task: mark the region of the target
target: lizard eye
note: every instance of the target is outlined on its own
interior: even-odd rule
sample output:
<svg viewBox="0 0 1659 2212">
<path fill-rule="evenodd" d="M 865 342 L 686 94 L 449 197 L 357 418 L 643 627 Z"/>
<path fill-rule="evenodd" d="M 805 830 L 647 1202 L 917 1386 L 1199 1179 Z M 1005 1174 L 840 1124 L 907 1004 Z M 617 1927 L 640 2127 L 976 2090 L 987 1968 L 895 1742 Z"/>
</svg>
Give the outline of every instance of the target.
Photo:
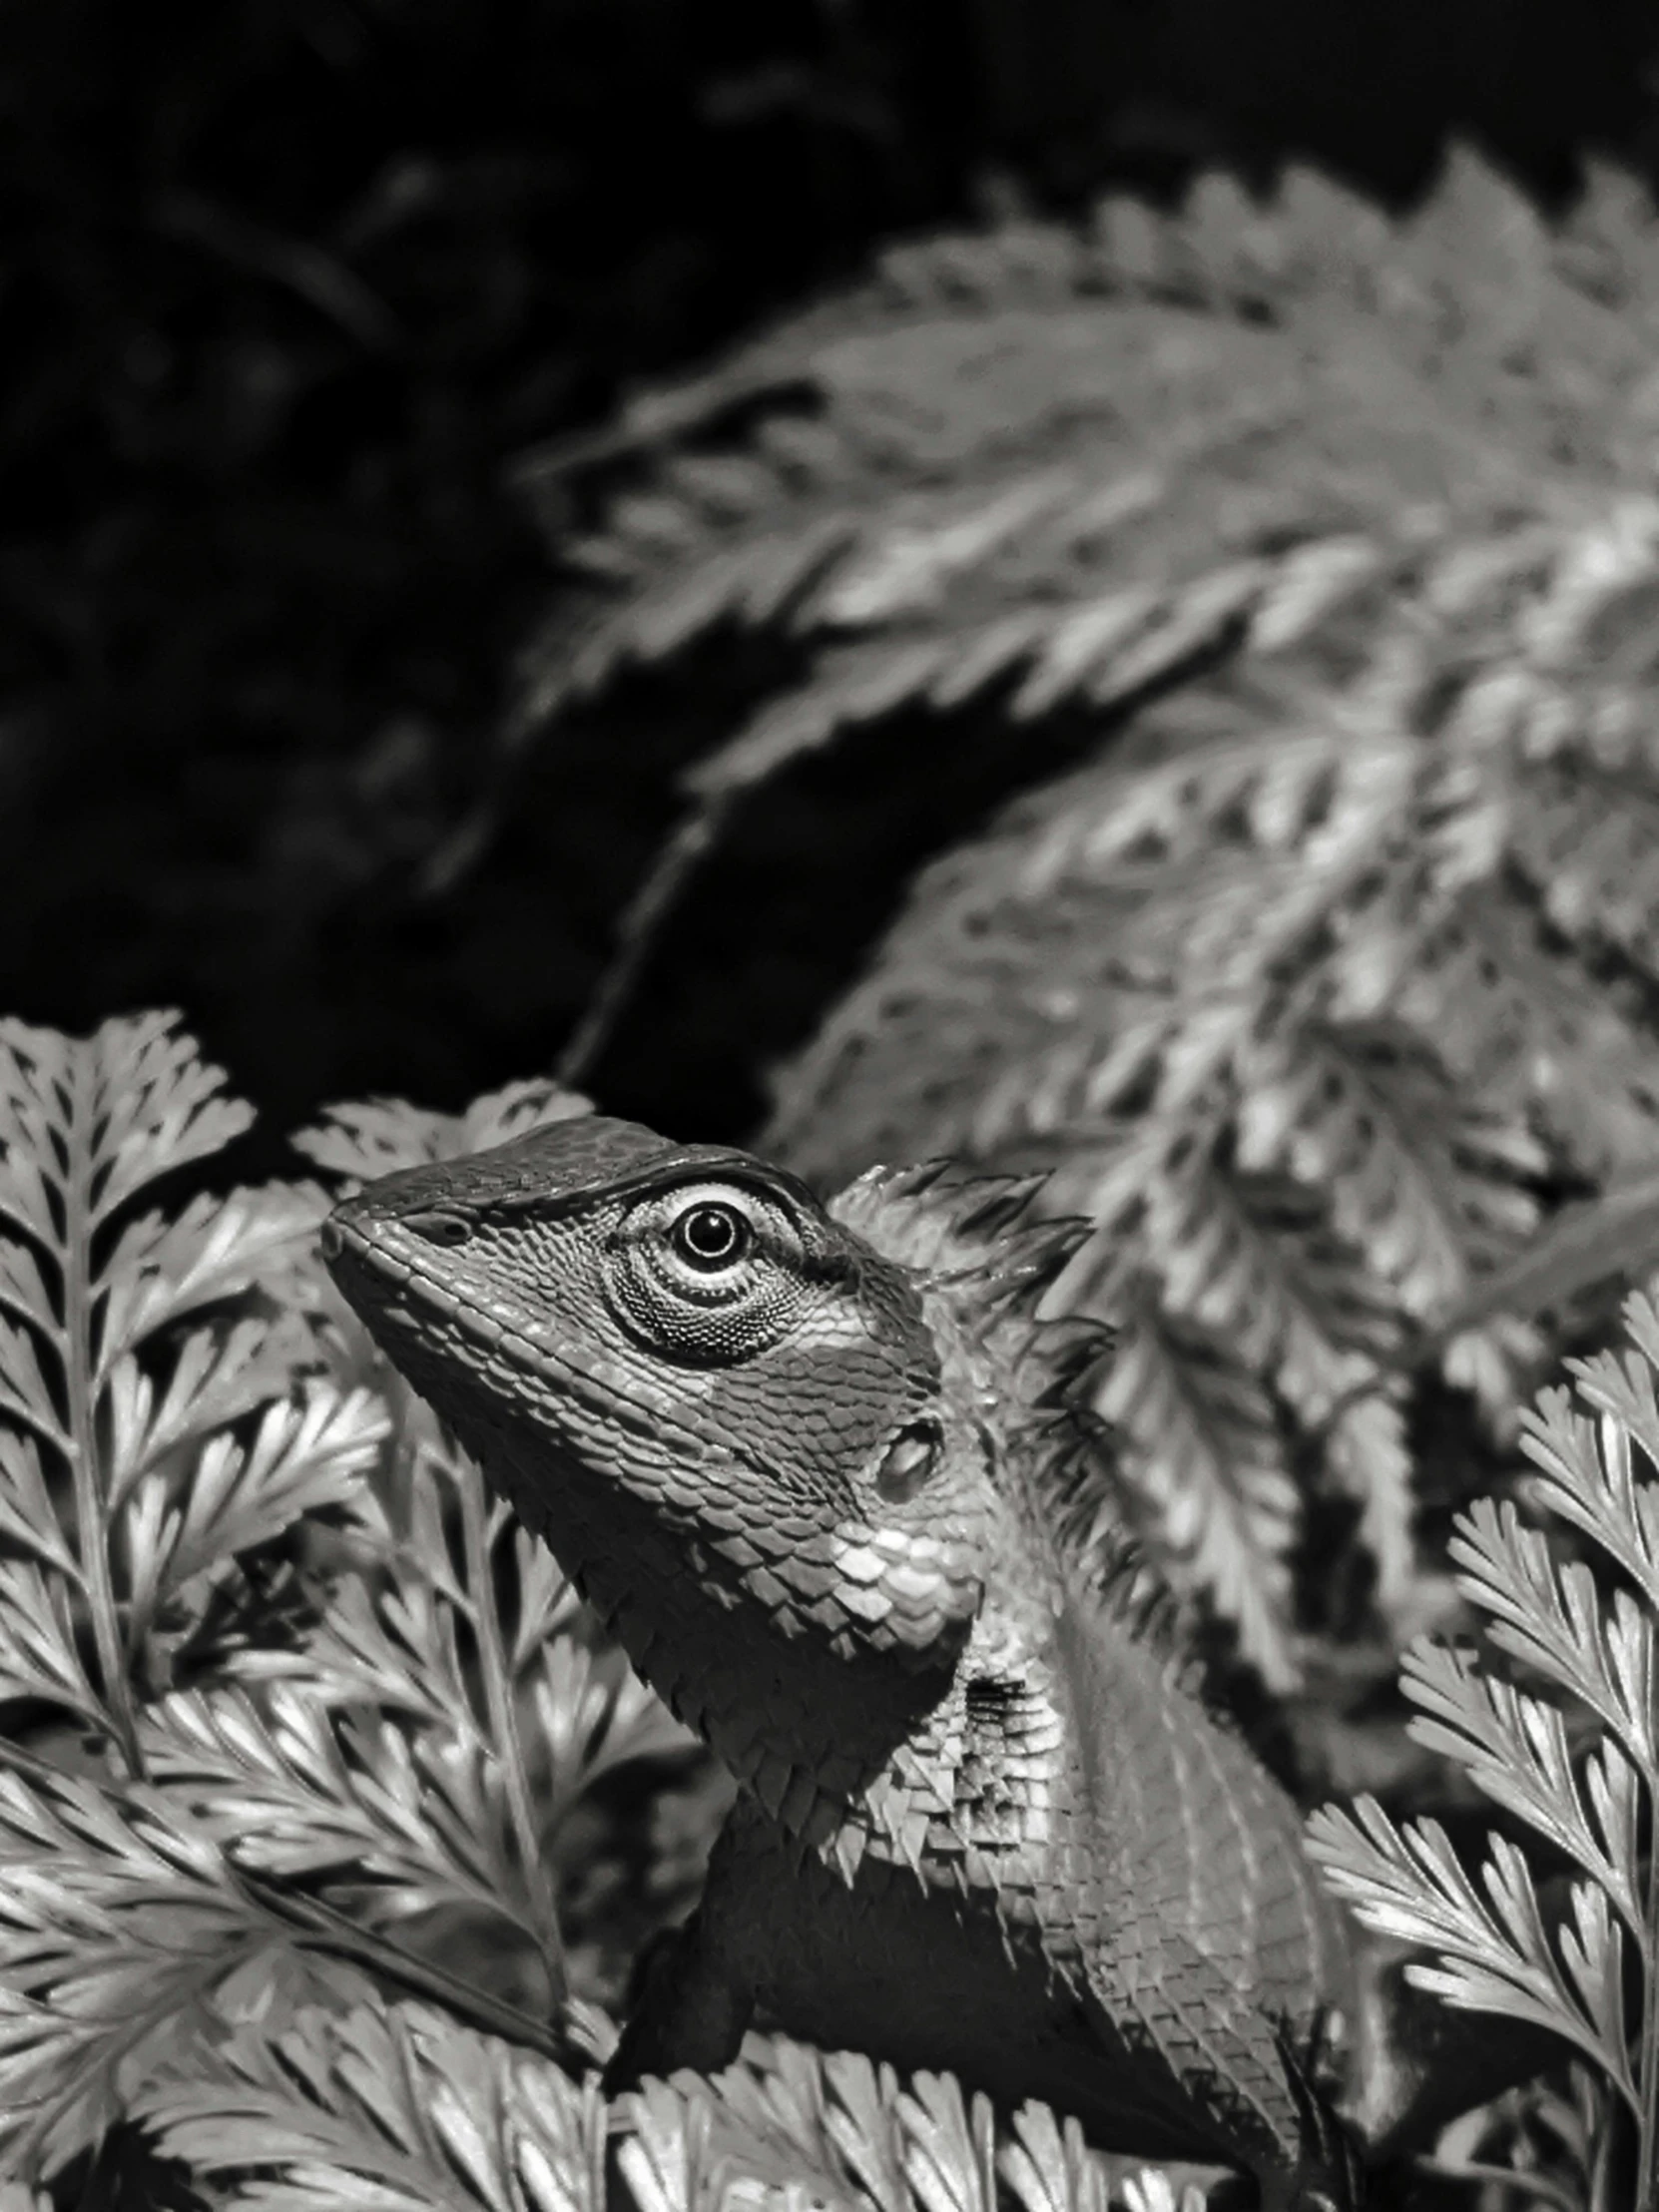
<svg viewBox="0 0 1659 2212">
<path fill-rule="evenodd" d="M 799 1232 L 786 1210 L 762 1192 L 711 1182 L 654 1194 L 630 1211 L 612 1244 L 604 1281 L 613 1310 L 631 1333 L 665 1355 L 699 1365 L 721 1365 L 743 1360 L 781 1341 L 798 1318 L 808 1292 L 798 1269 L 803 1254 Z"/>
<path fill-rule="evenodd" d="M 711 1273 L 730 1268 L 746 1257 L 755 1237 L 750 1221 L 732 1205 L 702 1200 L 686 1208 L 671 1225 L 668 1238 L 676 1254 L 686 1265 L 701 1272 Z"/>
</svg>

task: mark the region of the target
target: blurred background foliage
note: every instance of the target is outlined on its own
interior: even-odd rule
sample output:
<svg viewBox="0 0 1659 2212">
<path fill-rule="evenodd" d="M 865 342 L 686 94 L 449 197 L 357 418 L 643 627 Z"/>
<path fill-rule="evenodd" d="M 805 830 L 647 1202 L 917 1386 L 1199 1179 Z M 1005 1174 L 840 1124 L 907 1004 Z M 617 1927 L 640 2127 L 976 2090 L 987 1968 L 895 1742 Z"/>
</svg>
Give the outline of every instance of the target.
<svg viewBox="0 0 1659 2212">
<path fill-rule="evenodd" d="M 324 1100 L 374 1087 L 454 1106 L 491 1081 L 552 1063 L 600 972 L 620 910 L 674 813 L 670 774 L 712 745 L 765 676 L 732 659 L 633 678 L 515 767 L 497 744 L 517 653 L 547 592 L 547 559 L 512 475 L 516 455 L 599 422 L 632 385 L 682 370 L 905 234 L 1015 207 L 1067 213 L 1114 185 L 1168 199 L 1198 168 L 1223 163 L 1256 182 L 1310 156 L 1391 205 L 1410 202 L 1449 136 L 1473 137 L 1548 205 L 1571 196 L 1585 149 L 1606 149 L 1651 176 L 1659 155 L 1658 31 L 1641 0 L 1394 0 L 1384 8 L 1294 0 L 39 0 L 0 12 L 0 269 L 8 338 L 0 358 L 0 1000 L 29 1018 L 84 1029 L 120 1007 L 178 1001 L 277 1134 Z M 803 1040 L 864 956 L 917 862 L 963 835 L 1007 790 L 1009 757 L 957 730 L 950 755 L 907 747 L 872 781 L 857 748 L 786 778 L 740 821 L 592 1079 L 608 1105 L 702 1136 L 753 1130 L 769 1064 Z"/>
<path fill-rule="evenodd" d="M 711 638 L 656 666 L 632 665 L 534 747 L 506 745 L 523 653 L 552 598 L 547 512 L 534 524 L 522 457 L 595 433 L 633 390 L 695 371 L 759 322 L 809 301 L 896 239 L 1018 213 L 1073 215 L 1111 188 L 1172 205 L 1196 173 L 1220 166 L 1264 187 L 1291 161 L 1315 161 L 1391 209 L 1413 205 L 1451 139 L 1472 140 L 1552 212 L 1570 203 L 1592 152 L 1659 179 L 1659 24 L 1634 0 L 23 0 L 0 13 L 0 1007 L 78 1032 L 132 1007 L 174 1003 L 262 1114 L 238 1172 L 294 1172 L 283 1138 L 326 1101 L 394 1090 L 450 1110 L 507 1077 L 551 1068 L 589 1005 L 625 907 L 681 810 L 674 781 L 798 673 L 778 635 Z M 791 765 L 737 812 L 585 1078 L 603 1104 L 693 1136 L 745 1138 L 764 1118 L 767 1079 L 864 966 L 919 865 L 976 834 L 1008 794 L 1063 767 L 1077 726 L 1020 734 L 988 704 L 941 720 L 917 704 Z M 571 1845 L 592 1883 L 570 1903 L 577 1944 L 626 1921 L 627 1853 L 651 1807 L 611 1807 Z M 1412 1433 L 1419 1503 L 1467 1490 L 1468 1422 L 1442 1391 Z M 165 2202 L 164 2179 L 132 2168 L 129 2142 L 86 2197 Z M 594 1945 L 593 1985 L 614 2000 L 618 1960 Z"/>
</svg>

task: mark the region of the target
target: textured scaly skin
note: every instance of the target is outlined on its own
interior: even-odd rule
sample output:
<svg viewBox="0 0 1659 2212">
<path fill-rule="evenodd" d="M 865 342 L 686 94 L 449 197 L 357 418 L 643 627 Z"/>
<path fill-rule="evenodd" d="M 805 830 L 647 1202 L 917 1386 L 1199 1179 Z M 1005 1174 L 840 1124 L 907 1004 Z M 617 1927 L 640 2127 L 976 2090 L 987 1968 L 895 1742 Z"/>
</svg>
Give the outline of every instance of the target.
<svg viewBox="0 0 1659 2212">
<path fill-rule="evenodd" d="M 1058 1533 L 1103 1441 L 1066 1397 L 1081 1349 L 1032 1311 L 1069 1247 L 1066 1230 L 1019 1225 L 1027 1190 L 914 1171 L 865 1177 L 825 1210 L 799 1182 L 734 1150 L 673 1144 L 632 1125 L 595 1118 L 562 1122 L 472 1158 L 390 1176 L 336 1210 L 326 1243 L 336 1280 L 384 1348 L 575 1579 L 646 1678 L 729 1765 L 743 1789 L 713 1857 L 702 1909 L 656 1971 L 607 2077 L 613 2089 L 649 2073 L 729 2063 L 753 2015 L 830 2047 L 857 2047 L 905 2067 L 947 2067 L 1006 2107 L 1032 2096 L 1074 2115 L 1102 2148 L 1231 2164 L 1255 2173 L 1268 2208 L 1347 2207 L 1355 2189 L 1347 2139 L 1310 2083 L 1326 2020 L 1355 2006 L 1348 1933 L 1302 1854 L 1297 1810 L 1238 1739 L 1211 1720 L 1158 1640 Z"/>
</svg>

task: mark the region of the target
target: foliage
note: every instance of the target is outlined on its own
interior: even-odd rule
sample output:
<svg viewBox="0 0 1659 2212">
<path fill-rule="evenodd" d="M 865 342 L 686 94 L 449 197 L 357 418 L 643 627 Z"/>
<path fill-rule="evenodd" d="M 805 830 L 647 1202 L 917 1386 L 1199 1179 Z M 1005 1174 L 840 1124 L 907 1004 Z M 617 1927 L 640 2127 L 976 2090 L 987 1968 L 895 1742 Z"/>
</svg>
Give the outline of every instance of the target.
<svg viewBox="0 0 1659 2212">
<path fill-rule="evenodd" d="M 1580 143 L 1633 144 L 1651 121 L 1646 10 L 1606 9 L 1587 27 L 1567 0 L 1449 0 L 1429 18 L 1356 19 L 1343 39 L 1263 35 L 1263 11 L 1211 9 L 1201 36 L 1165 1 L 1124 21 L 1059 0 L 984 0 L 972 7 L 826 0 L 715 11 L 679 0 L 199 0 L 134 10 L 117 0 L 60 0 L 0 11 L 0 272 L 12 327 L 0 374 L 0 1003 L 76 1029 L 119 1007 L 179 998 L 282 1123 L 373 1081 L 453 1102 L 539 1058 L 544 1037 L 576 1018 L 612 912 L 661 821 L 663 774 L 598 738 L 514 809 L 484 880 L 452 899 L 423 895 L 461 829 L 496 812 L 493 749 L 506 665 L 547 581 L 503 464 L 527 441 L 582 431 L 638 378 L 666 374 L 905 228 L 963 219 L 990 167 L 1072 198 L 1114 175 L 1169 181 L 1228 147 L 1259 164 L 1310 140 L 1378 191 L 1410 192 L 1458 118 L 1556 192 Z M 706 1111 L 671 1049 L 654 1118 Z"/>
<path fill-rule="evenodd" d="M 490 1503 L 477 1473 L 372 1351 L 312 1258 L 322 1194 L 309 1183 L 153 1203 L 162 1177 L 211 1159 L 248 1120 L 169 1016 L 140 1015 L 79 1040 L 9 1022 L 1 1031 L 0 1596 L 8 1694 L 0 1708 L 0 2176 L 26 2188 L 54 2177 L 118 2121 L 140 2125 L 218 2201 L 287 2212 L 348 2200 L 404 2212 L 588 2212 L 623 2190 L 646 2212 L 773 2198 L 892 2212 L 1198 2211 L 1182 2175 L 1125 2171 L 1042 2107 L 1025 2106 L 1005 2133 L 950 2080 L 757 2036 L 714 2082 L 652 2083 L 608 2114 L 589 2066 L 608 2048 L 616 1984 L 580 1961 L 581 1882 L 607 1850 L 603 1779 L 630 1771 L 662 1813 L 690 1756 L 687 1739 L 586 1618 L 550 1557 Z M 1447 2001 L 1544 2023 L 1588 2062 L 1571 2099 L 1534 2089 L 1511 2151 L 1554 2202 L 1610 2212 L 1622 2107 L 1636 2116 L 1644 2174 L 1654 2164 L 1655 1919 L 1639 1848 L 1659 1801 L 1650 1689 L 1659 1605 L 1659 1487 L 1634 1462 L 1659 1466 L 1659 1306 L 1637 1297 L 1627 1311 L 1634 1352 L 1575 1362 L 1582 1412 L 1555 1389 L 1523 1421 L 1534 1499 L 1592 1555 L 1565 1557 L 1506 1503 L 1476 1502 L 1450 1546 L 1461 1590 L 1522 1682 L 1424 1640 L 1405 1659 L 1414 1734 L 1575 1869 L 1559 1927 L 1523 1852 L 1499 1836 L 1476 1884 L 1432 1820 L 1397 1827 L 1373 1799 L 1315 1816 L 1311 1847 L 1367 1923 L 1431 1954 L 1409 1977 Z M 337 1108 L 296 1142 L 317 1168 L 346 1182 L 467 1151 L 586 1107 L 548 1082 L 527 1082 L 449 1117 L 382 1100 Z M 659 1920 L 684 1900 L 697 1868 L 658 1834 Z M 711 1803 L 669 1814 L 708 1841 Z"/>
<path fill-rule="evenodd" d="M 1651 615 L 1659 585 L 1659 508 L 1651 494 L 1659 220 L 1628 179 L 1596 170 L 1570 220 L 1553 229 L 1491 172 L 1462 155 L 1419 216 L 1394 225 L 1318 177 L 1293 171 L 1270 207 L 1208 177 L 1176 219 L 1110 201 L 1087 232 L 1019 225 L 892 253 L 872 283 L 766 336 L 695 385 L 637 401 L 617 429 L 634 477 L 569 555 L 594 581 L 560 608 L 534 656 L 525 729 L 707 635 L 745 630 L 789 640 L 801 673 L 688 777 L 693 813 L 643 893 L 614 976 L 566 1068 L 591 1055 L 679 879 L 748 792 L 857 727 L 979 711 L 1002 719 L 1011 746 L 1063 724 L 1083 761 L 924 871 L 871 967 L 781 1081 L 768 1147 L 816 1177 L 941 1151 L 1054 1172 L 1050 1198 L 1096 1226 L 1064 1289 L 1070 1306 L 1121 1326 L 1099 1400 L 1132 1440 L 1137 1492 L 1277 1686 L 1297 1675 L 1292 1568 L 1303 1472 L 1355 1507 L 1385 1619 L 1415 1604 L 1408 1370 L 1433 1363 L 1505 1433 L 1546 1342 L 1532 1324 L 1620 1265 L 1598 1211 L 1539 1256 L 1530 1242 L 1565 1200 L 1611 1191 L 1626 1249 L 1652 1243 L 1659 856 Z"/>
<path fill-rule="evenodd" d="M 564 2045 L 537 2023 L 569 1993 L 558 1899 L 571 1817 L 602 1776 L 638 1764 L 667 1784 L 690 1757 L 688 1737 L 592 1633 L 548 1556 L 512 1527 L 422 1408 L 380 1374 L 314 1261 L 310 1244 L 326 1200 L 311 1183 L 198 1196 L 165 1211 L 150 1204 L 160 1179 L 221 1149 L 250 1119 L 167 1016 L 137 1016 L 78 1041 L 13 1022 L 0 1029 L 0 2156 L 22 2176 L 51 2171 L 98 2138 L 167 2049 L 189 2053 L 239 2020 L 271 2034 L 303 2004 L 361 2002 L 389 1983 L 548 2051 Z M 380 1104 L 339 1110 L 300 1143 L 331 1174 L 369 1173 L 485 1143 L 578 1105 L 545 1085 L 522 1084 L 453 1119 Z"/>
<path fill-rule="evenodd" d="M 595 1629 L 549 1555 L 488 1500 L 478 1473 L 371 1349 L 313 1259 L 322 1191 L 304 1183 L 152 1206 L 160 1180 L 221 1150 L 250 1119 L 167 1015 L 143 1015 L 78 1040 L 11 1021 L 0 1032 L 0 2157 L 5 2185 L 51 2180 L 120 2120 L 140 2122 L 223 2201 L 276 2208 L 336 2203 L 578 2212 L 605 2203 L 608 2116 L 590 2072 L 612 2033 L 592 1996 L 619 1997 L 630 1838 L 601 1785 L 630 1773 L 654 1806 L 640 1918 L 646 1931 L 685 1907 L 728 1793 L 680 1787 L 707 1759 Z M 999 2174 L 1032 2212 L 1106 2212 L 1106 2167 L 1037 2107 L 997 2146 L 987 2106 L 924 2074 L 906 2090 L 865 2062 L 757 2041 L 718 2095 L 657 2085 L 634 2101 L 617 2168 L 644 2212 L 673 2212 L 775 2187 L 889 2212 L 988 2212 Z M 338 1108 L 295 1142 L 321 1171 L 349 1182 L 483 1146 L 586 1106 L 547 1082 L 513 1084 L 453 1118 L 382 1100 Z M 596 1884 L 611 1955 L 592 1936 Z"/>
<path fill-rule="evenodd" d="M 346 2201 L 401 2212 L 600 2212 L 606 2201 L 606 2113 L 592 2077 L 581 2086 L 547 2062 L 470 2031 L 420 2005 L 299 2014 L 279 2039 L 246 2031 L 211 2054 L 160 2070 L 140 2100 L 164 2147 L 201 2170 L 240 2179 L 227 2203 L 274 2212 L 305 2212 Z M 999 2146 L 983 2098 L 967 2106 L 950 2077 L 918 2074 L 904 2090 L 889 2070 L 847 2053 L 825 2056 L 756 2036 L 746 2063 L 721 2078 L 718 2095 L 657 2082 L 629 2099 L 632 2126 L 617 2155 L 618 2171 L 641 2212 L 703 2212 L 747 2199 L 894 2212 L 993 2212 L 1007 2198 L 1030 2212 L 1107 2212 L 1106 2167 L 1042 2107 L 1027 2106 Z M 1128 2201 L 1151 2212 L 1177 2212 L 1174 2192 L 1151 2176 Z"/>
<path fill-rule="evenodd" d="M 1659 1929 L 1650 1844 L 1659 1810 L 1659 1744 L 1652 1692 L 1659 1617 L 1659 1483 L 1637 1474 L 1637 1456 L 1659 1471 L 1659 1306 L 1638 1294 L 1624 1310 L 1632 1351 L 1572 1362 L 1578 1396 L 1553 1386 L 1524 1417 L 1524 1448 L 1537 1469 L 1528 1501 L 1588 1544 L 1589 1559 L 1565 1558 L 1506 1501 L 1479 1500 L 1461 1517 L 1450 1547 L 1461 1593 L 1488 1621 L 1490 1641 L 1522 1677 L 1519 1684 L 1454 1648 L 1422 1639 L 1406 1653 L 1402 1678 L 1417 1740 L 1461 1766 L 1489 1799 L 1551 1847 L 1573 1871 L 1565 1914 L 1551 1927 L 1524 1853 L 1498 1834 L 1474 1883 L 1434 1820 L 1395 1825 L 1373 1797 L 1313 1816 L 1308 1840 L 1335 1887 L 1374 1931 L 1431 1950 L 1433 1962 L 1408 1966 L 1408 1978 L 1458 2007 L 1531 2019 L 1561 2035 L 1593 2070 L 1602 2092 L 1587 2103 L 1597 2124 L 1578 2156 L 1585 2205 L 1613 2205 L 1606 2165 L 1611 2101 L 1636 2133 L 1632 2202 L 1649 2205 L 1659 2187 Z"/>
</svg>

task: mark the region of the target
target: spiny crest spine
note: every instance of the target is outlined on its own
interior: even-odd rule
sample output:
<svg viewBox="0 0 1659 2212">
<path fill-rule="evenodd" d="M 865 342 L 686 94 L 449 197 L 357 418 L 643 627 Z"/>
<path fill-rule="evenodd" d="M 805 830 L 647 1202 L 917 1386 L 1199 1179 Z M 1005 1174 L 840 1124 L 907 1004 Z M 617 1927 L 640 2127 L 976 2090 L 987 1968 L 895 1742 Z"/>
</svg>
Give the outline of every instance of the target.
<svg viewBox="0 0 1659 2212">
<path fill-rule="evenodd" d="M 1048 1180 L 1041 1174 L 984 1174 L 944 1158 L 907 1166 L 870 1168 L 829 1203 L 832 1218 L 878 1245 L 885 1256 L 937 1280 L 959 1298 L 969 1298 L 997 1320 L 1032 1316 L 1041 1299 L 1092 1232 L 1090 1223 L 1079 1219 L 1032 1217 L 1031 1208 Z"/>
<path fill-rule="evenodd" d="M 1200 1688 L 1191 1657 L 1191 1633 L 1175 1596 L 1156 1571 L 1142 1543 L 1133 1493 L 1121 1478 L 1114 1429 L 1090 1404 L 1087 1384 L 1111 1352 L 1111 1328 L 1087 1317 L 1042 1318 L 1037 1308 L 1089 1231 L 1086 1222 L 1031 1218 L 1047 1177 L 976 1174 L 957 1163 L 936 1160 L 909 1167 L 870 1169 L 830 1203 L 835 1218 L 876 1245 L 884 1256 L 919 1270 L 944 1292 L 1006 1377 L 1004 1444 L 1017 1459 L 1032 1502 L 1093 1599 L 1138 1642 L 1155 1648 L 1190 1695 Z"/>
</svg>

